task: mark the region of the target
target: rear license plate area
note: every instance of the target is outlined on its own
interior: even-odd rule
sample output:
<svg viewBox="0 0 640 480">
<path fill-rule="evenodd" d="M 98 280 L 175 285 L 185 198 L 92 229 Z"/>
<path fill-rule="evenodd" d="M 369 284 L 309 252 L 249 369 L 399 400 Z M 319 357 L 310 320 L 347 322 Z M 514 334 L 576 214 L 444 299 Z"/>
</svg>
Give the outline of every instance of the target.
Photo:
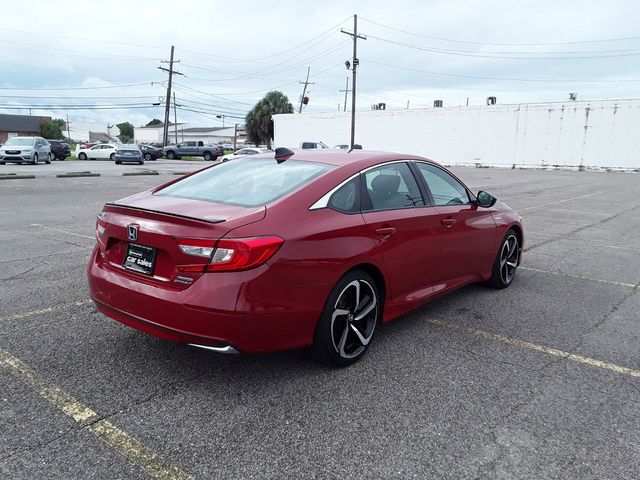
<svg viewBox="0 0 640 480">
<path fill-rule="evenodd" d="M 140 273 L 152 276 L 157 252 L 155 248 L 150 247 L 137 244 L 129 243 L 127 249 L 123 265 L 125 269 L 131 270 Z"/>
</svg>

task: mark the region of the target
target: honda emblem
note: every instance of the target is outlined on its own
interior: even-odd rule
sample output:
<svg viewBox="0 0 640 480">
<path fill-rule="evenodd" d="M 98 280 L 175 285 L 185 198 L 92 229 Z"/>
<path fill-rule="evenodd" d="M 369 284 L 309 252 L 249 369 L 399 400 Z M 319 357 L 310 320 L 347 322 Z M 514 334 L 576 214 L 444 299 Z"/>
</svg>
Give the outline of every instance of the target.
<svg viewBox="0 0 640 480">
<path fill-rule="evenodd" d="M 136 224 L 132 224 L 127 226 L 128 239 L 132 241 L 136 241 L 138 236 L 138 230 L 139 226 Z"/>
</svg>

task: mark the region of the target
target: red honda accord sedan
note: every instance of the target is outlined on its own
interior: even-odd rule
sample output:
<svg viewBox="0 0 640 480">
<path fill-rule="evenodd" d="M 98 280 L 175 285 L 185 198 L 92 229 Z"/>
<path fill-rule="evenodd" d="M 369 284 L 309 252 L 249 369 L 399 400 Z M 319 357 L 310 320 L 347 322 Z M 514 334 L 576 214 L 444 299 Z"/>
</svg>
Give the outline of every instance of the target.
<svg viewBox="0 0 640 480">
<path fill-rule="evenodd" d="M 473 193 L 457 178 L 436 162 L 416 156 L 362 151 L 296 151 L 277 149 L 275 154 L 262 154 L 215 165 L 152 189 L 105 205 L 96 222 L 97 243 L 87 269 L 91 295 L 100 312 L 126 325 L 162 338 L 220 352 L 256 353 L 310 346 L 315 358 L 342 367 L 357 361 L 366 351 L 378 326 L 436 297 L 472 282 L 485 282 L 494 288 L 506 288 L 513 280 L 522 254 L 523 230 L 518 214 L 486 192 Z"/>
</svg>

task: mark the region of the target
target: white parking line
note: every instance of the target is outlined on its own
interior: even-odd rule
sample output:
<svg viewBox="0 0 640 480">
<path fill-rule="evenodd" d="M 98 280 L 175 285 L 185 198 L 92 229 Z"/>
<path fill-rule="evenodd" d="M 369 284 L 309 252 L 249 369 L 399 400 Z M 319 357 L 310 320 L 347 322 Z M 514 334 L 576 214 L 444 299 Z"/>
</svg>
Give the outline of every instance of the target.
<svg viewBox="0 0 640 480">
<path fill-rule="evenodd" d="M 626 367 L 583 356 L 533 343 L 488 332 L 445 322 L 438 320 L 426 318 L 426 323 L 439 327 L 453 330 L 516 347 L 536 351 L 586 365 L 612 371 L 617 373 L 636 378 L 640 378 L 640 371 Z"/>
<path fill-rule="evenodd" d="M 529 271 L 546 274 L 571 278 L 590 281 L 612 285 L 624 287 L 629 288 L 635 288 L 638 286 L 635 284 L 612 281 L 591 277 L 585 276 L 575 275 L 559 272 L 551 271 L 528 267 L 520 266 L 519 269 Z"/>
<path fill-rule="evenodd" d="M 560 204 L 565 203 L 584 198 L 605 193 L 602 191 L 598 191 L 600 192 L 596 192 L 580 196 L 573 197 L 566 199 L 554 202 L 529 207 L 522 209 L 523 211 L 530 210 L 547 207 Z"/>
<path fill-rule="evenodd" d="M 52 405 L 70 417 L 101 440 L 118 453 L 153 477 L 162 480 L 184 480 L 192 477 L 175 467 L 170 466 L 136 440 L 110 422 L 100 418 L 97 413 L 42 377 L 37 373 L 7 351 L 0 349 L 0 366 L 16 378 L 32 388 Z M 41 416 L 40 411 L 36 415 Z"/>
</svg>

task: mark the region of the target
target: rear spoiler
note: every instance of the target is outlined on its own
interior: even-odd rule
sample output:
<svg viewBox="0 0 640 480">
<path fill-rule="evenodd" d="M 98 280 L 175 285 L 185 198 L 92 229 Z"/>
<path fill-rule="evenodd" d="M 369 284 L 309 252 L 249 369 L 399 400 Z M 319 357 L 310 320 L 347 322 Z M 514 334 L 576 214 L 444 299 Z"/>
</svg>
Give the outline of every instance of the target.
<svg viewBox="0 0 640 480">
<path fill-rule="evenodd" d="M 159 214 L 160 215 L 170 216 L 195 221 L 207 223 L 211 224 L 215 224 L 222 223 L 226 221 L 225 219 L 206 219 L 177 214 L 169 212 L 149 209 L 144 208 L 125 205 L 114 202 L 109 202 L 105 204 L 105 207 L 113 207 L 133 210 Z"/>
</svg>

